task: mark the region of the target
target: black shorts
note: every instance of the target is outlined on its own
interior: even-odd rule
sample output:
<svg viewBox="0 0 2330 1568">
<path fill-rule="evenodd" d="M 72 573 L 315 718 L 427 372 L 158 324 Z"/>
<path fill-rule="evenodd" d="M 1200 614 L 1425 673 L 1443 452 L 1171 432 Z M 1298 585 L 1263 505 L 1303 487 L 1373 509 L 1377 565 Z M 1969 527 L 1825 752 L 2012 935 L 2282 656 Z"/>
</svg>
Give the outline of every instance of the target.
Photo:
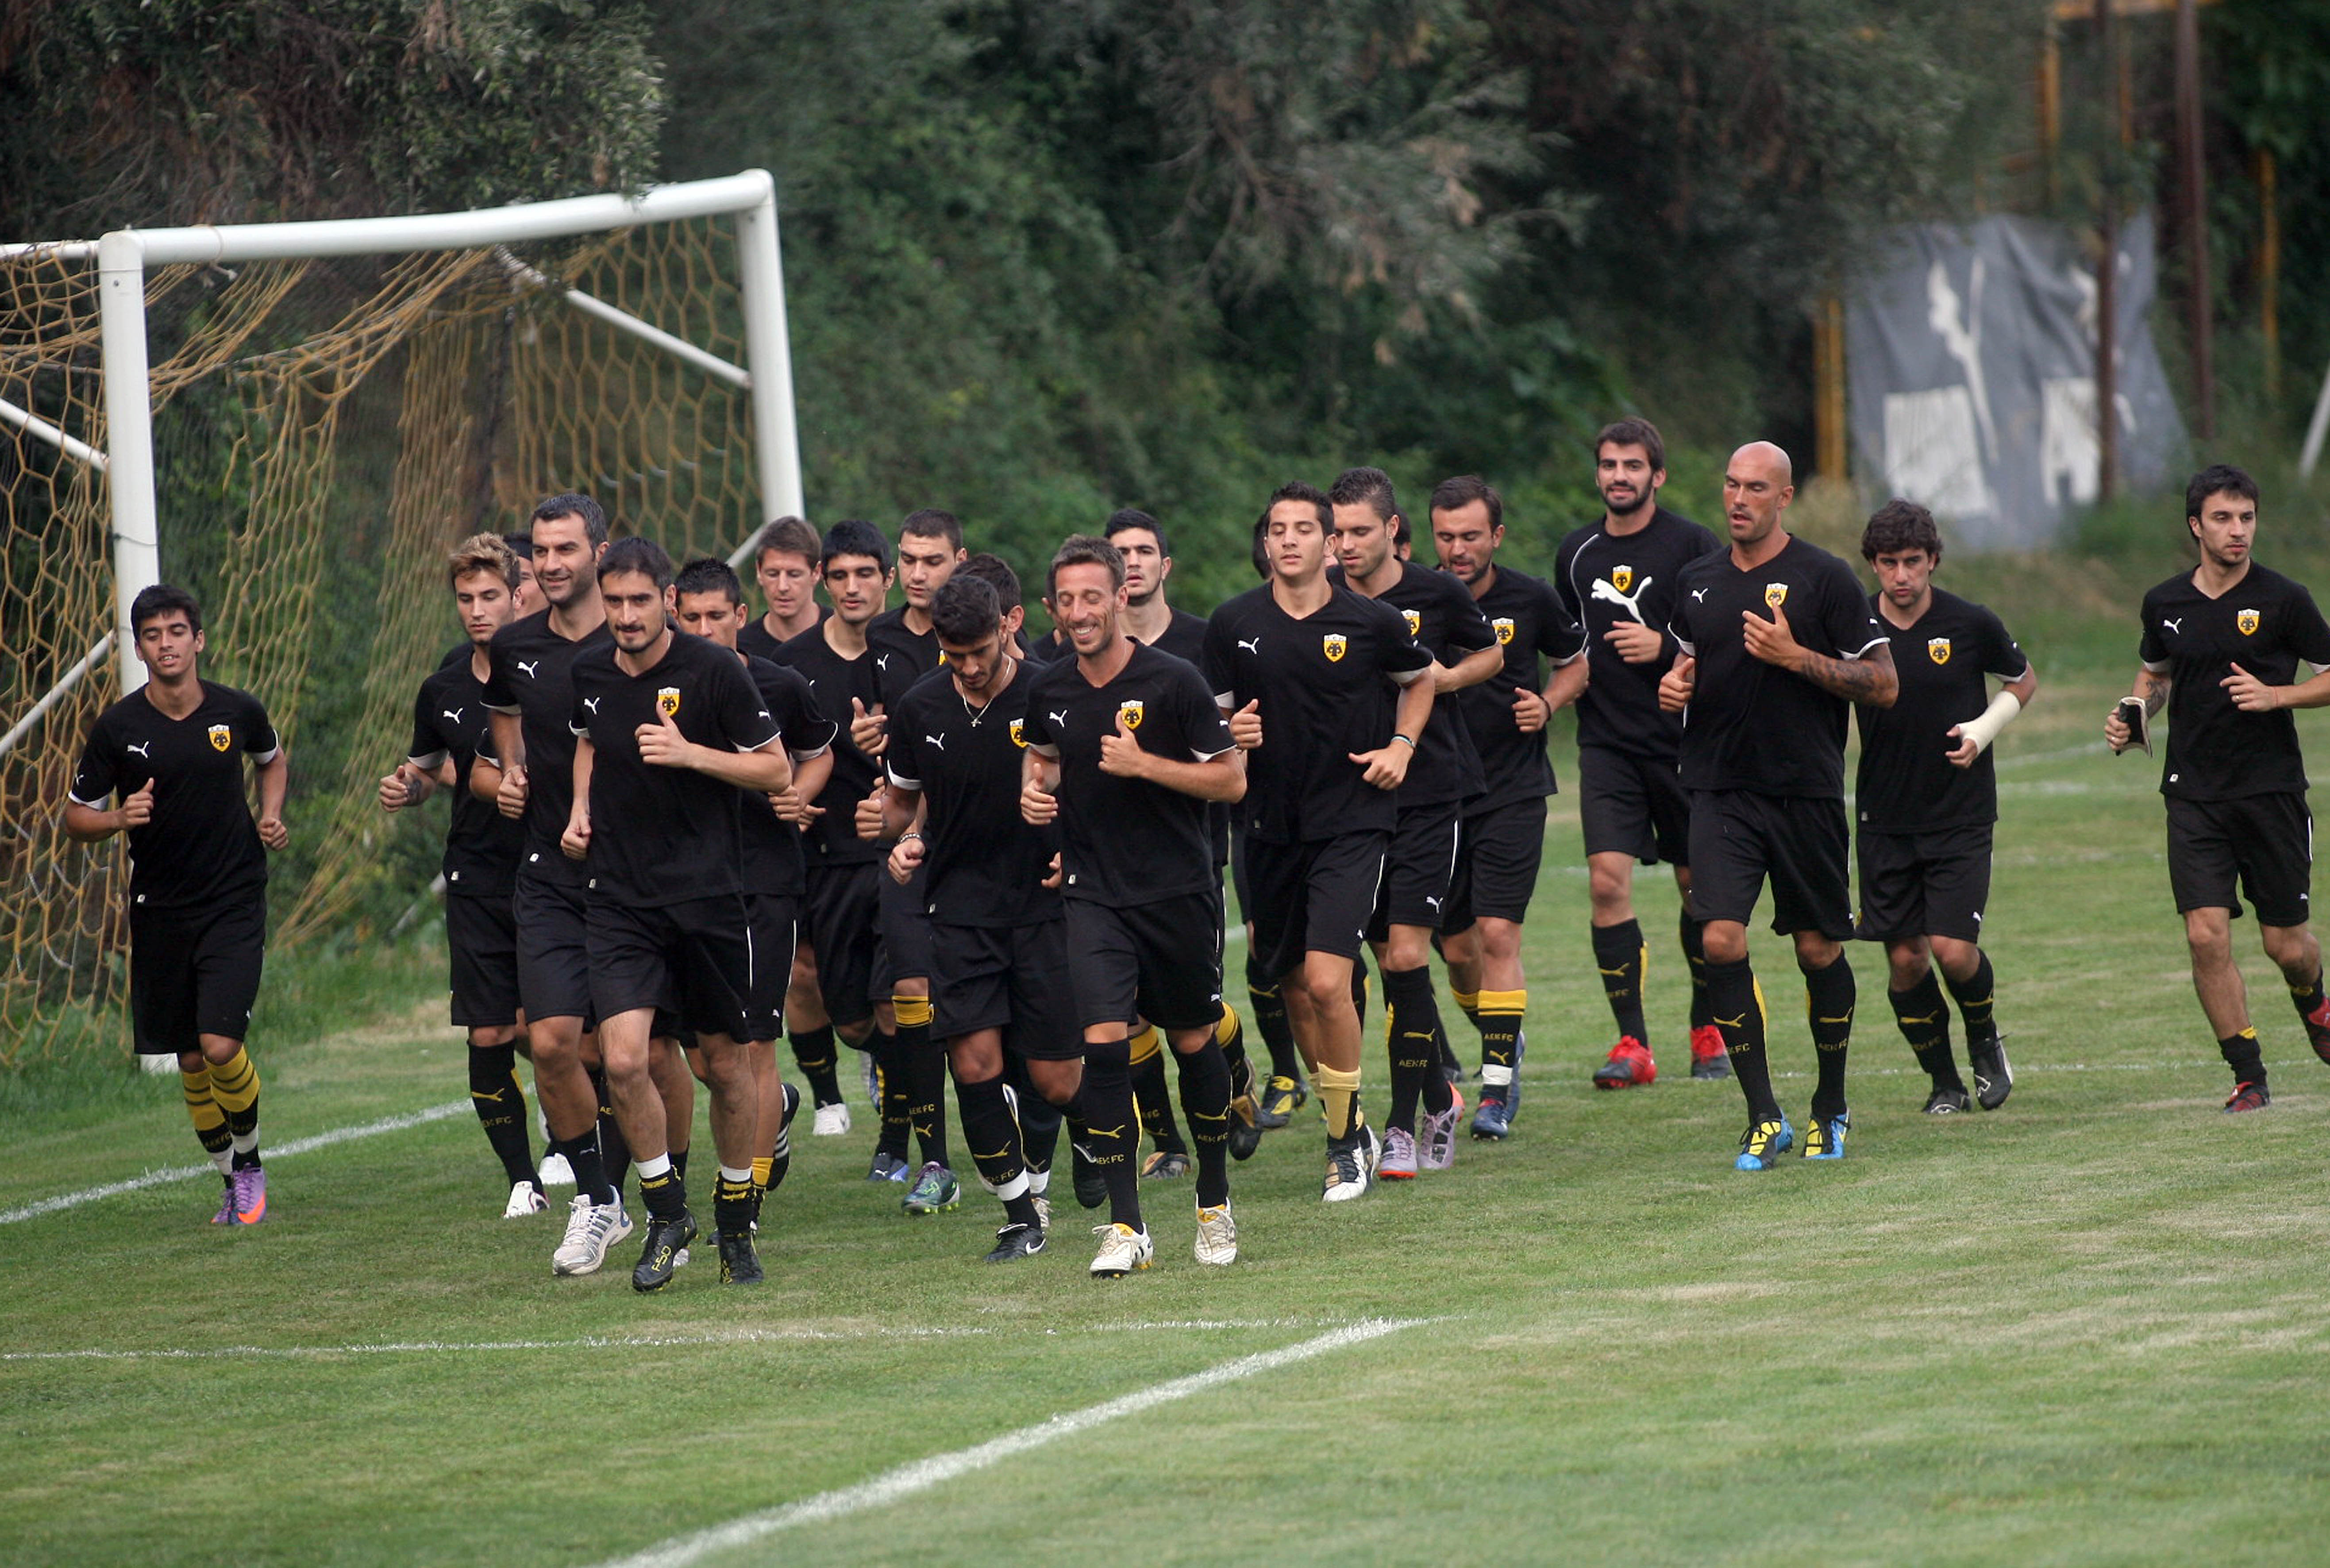
<svg viewBox="0 0 2330 1568">
<path fill-rule="evenodd" d="M 876 879 L 887 879 L 887 872 L 873 861 L 810 866 L 808 870 L 800 939 L 815 952 L 819 994 L 827 1015 L 838 1025 L 854 1026 L 872 1018 L 873 974 L 879 898 Z"/>
<path fill-rule="evenodd" d="M 1388 831 L 1346 832 L 1332 838 L 1293 844 L 1248 839 L 1245 847 L 1251 900 L 1245 911 L 1254 928 L 1253 951 L 1268 974 L 1282 978 L 1302 967 L 1306 952 L 1318 951 L 1355 958 L 1361 950 L 1392 839 Z"/>
<path fill-rule="evenodd" d="M 1441 929 L 1457 858 L 1461 833 L 1461 802 L 1444 803 L 1399 810 L 1378 893 L 1367 932 L 1369 941 L 1386 942 L 1392 924 Z"/>
<path fill-rule="evenodd" d="M 1847 860 L 1848 831 L 1842 801 L 1837 799 L 1770 796 L 1742 791 L 1695 792 L 1691 798 L 1690 864 L 1692 869 L 1691 910 L 1700 919 L 1748 922 L 1765 879 L 1770 880 L 1775 908 L 1772 929 L 1784 934 L 1814 929 L 1835 941 L 1850 940 L 1854 931 Z"/>
<path fill-rule="evenodd" d="M 1934 935 L 1979 944 L 1990 883 L 1994 828 L 1987 822 L 1921 832 L 1898 832 L 1861 829 L 1856 844 L 1861 904 L 1857 933 L 1863 939 L 1891 942 Z"/>
<path fill-rule="evenodd" d="M 1681 866 L 1691 866 L 1691 822 L 1692 802 L 1681 784 L 1675 762 L 1639 756 L 1602 746 L 1581 746 L 1578 754 L 1577 794 L 1586 854 L 1623 851 L 1646 865 L 1662 861 Z"/>
<path fill-rule="evenodd" d="M 1122 908 L 1079 898 L 1066 900 L 1068 961 L 1079 1027 L 1130 1022 L 1137 1016 L 1166 1031 L 1210 1027 L 1218 1022 L 1221 1010 L 1222 908 L 1218 890 L 1209 889 Z"/>
<path fill-rule="evenodd" d="M 261 980 L 266 932 L 266 907 L 263 893 L 232 903 L 180 911 L 146 911 L 129 907 L 130 997 L 135 1051 L 141 1055 L 177 1055 L 199 1050 L 201 1034 L 244 1041 Z"/>
<path fill-rule="evenodd" d="M 1533 896 L 1541 865 L 1549 806 L 1543 797 L 1530 797 L 1464 817 L 1456 863 L 1441 928 L 1444 934 L 1469 930 L 1479 918 L 1497 918 L 1518 924 L 1523 920 Z"/>
<path fill-rule="evenodd" d="M 1065 919 L 1052 918 L 1005 927 L 931 925 L 933 1038 L 949 1041 L 986 1029 L 1000 1029 L 1006 1050 L 1032 1060 L 1066 1060 L 1083 1057 L 1083 1035 L 1072 1006 L 1073 983 L 1068 964 Z"/>
<path fill-rule="evenodd" d="M 917 867 L 907 883 L 901 885 L 884 866 L 879 869 L 879 916 L 872 978 L 875 997 L 887 1001 L 901 980 L 927 979 L 931 972 L 932 934 L 928 913 L 928 879 L 926 867 Z"/>
<path fill-rule="evenodd" d="M 801 900 L 792 895 L 756 893 L 747 895 L 748 920 L 753 943 L 753 984 L 748 999 L 750 1033 L 737 1038 L 771 1042 L 781 1037 L 784 1003 L 791 979 L 791 960 L 800 924 Z"/>
<path fill-rule="evenodd" d="M 718 1033 L 740 1041 L 754 1039 L 751 1001 L 759 984 L 749 900 L 739 893 L 642 908 L 593 898 L 588 908 L 588 939 L 592 995 L 600 1020 L 643 1008 L 670 1015 L 667 1022 L 696 1033 Z"/>
<path fill-rule="evenodd" d="M 531 1024 L 553 1018 L 579 1017 L 591 1028 L 598 1016 L 592 1007 L 592 963 L 588 948 L 586 889 L 528 878 L 521 870 L 513 897 L 519 998 Z"/>
<path fill-rule="evenodd" d="M 514 1025 L 519 1011 L 516 926 L 511 897 L 449 895 L 445 898 L 444 918 L 450 972 L 450 1024 L 466 1029 L 493 1029 Z"/>
<path fill-rule="evenodd" d="M 2167 798 L 2167 857 L 2176 907 L 2180 913 L 2204 908 L 2226 908 L 2236 919 L 2241 912 L 2235 882 L 2263 925 L 2287 927 L 2306 925 L 2309 920 L 2312 827 L 2310 813 L 2302 793 L 2287 792 L 2220 802 L 2199 802 Z"/>
</svg>

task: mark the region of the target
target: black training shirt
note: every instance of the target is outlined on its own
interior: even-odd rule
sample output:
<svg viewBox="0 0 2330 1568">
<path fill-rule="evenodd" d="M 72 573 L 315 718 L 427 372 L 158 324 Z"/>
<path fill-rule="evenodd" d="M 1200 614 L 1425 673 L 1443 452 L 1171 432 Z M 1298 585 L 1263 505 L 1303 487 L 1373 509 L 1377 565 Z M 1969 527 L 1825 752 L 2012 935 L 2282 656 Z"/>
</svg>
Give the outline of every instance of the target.
<svg viewBox="0 0 2330 1568">
<path fill-rule="evenodd" d="M 881 701 L 874 657 L 870 651 L 850 660 L 833 651 L 822 622 L 782 644 L 772 660 L 798 671 L 810 687 L 819 717 L 837 726 L 830 744 L 835 760 L 825 789 L 810 803 L 824 812 L 805 832 L 805 848 L 811 865 L 832 866 L 870 863 L 882 853 L 872 842 L 858 838 L 855 827 L 855 808 L 872 790 L 878 765 L 851 741 L 849 731 L 854 698 L 871 711 Z"/>
<path fill-rule="evenodd" d="M 1149 646 L 1202 670 L 1207 619 L 1177 608 L 1172 613 L 1166 631 Z M 1234 807 L 1225 802 L 1213 802 L 1207 804 L 1208 835 L 1214 865 L 1218 868 L 1227 864 L 1229 850 L 1228 838 Z M 1066 657 L 1075 657 L 1071 647 Z"/>
<path fill-rule="evenodd" d="M 1656 688 L 1677 651 L 1671 636 L 1648 663 L 1629 664 L 1604 637 L 1622 621 L 1634 621 L 1663 632 L 1672 622 L 1684 567 L 1727 547 L 1710 529 L 1659 507 L 1645 527 L 1629 536 L 1612 536 L 1598 520 L 1566 536 L 1557 552 L 1554 583 L 1570 616 L 1584 625 L 1593 673 L 1577 703 L 1578 743 L 1660 760 L 1678 755 L 1683 720 L 1659 709 Z"/>
<path fill-rule="evenodd" d="M 805 893 L 805 852 L 802 831 L 776 814 L 764 792 L 744 791 L 742 802 L 742 826 L 744 846 L 744 876 L 748 890 L 757 893 L 797 897 Z M 815 759 L 832 743 L 835 727 L 818 712 L 810 687 L 798 671 L 756 656 L 743 660 L 761 700 L 782 734 L 787 753 L 796 765 Z"/>
<path fill-rule="evenodd" d="M 1001 928 L 1061 916 L 1059 895 L 1042 887 L 1057 845 L 1057 832 L 1028 824 L 1019 810 L 1023 761 L 1029 741 L 1026 722 L 1032 690 L 1045 666 L 1023 660 L 983 708 L 973 708 L 956 689 L 951 672 L 931 672 L 891 712 L 889 748 L 884 759 L 892 784 L 923 794 L 925 914 L 936 923 Z"/>
<path fill-rule="evenodd" d="M 1856 814 L 1861 824 L 1878 831 L 1920 832 L 1994 822 L 1997 814 L 1994 753 L 1986 748 L 1967 769 L 1953 765 L 1946 755 L 1959 745 L 1946 732 L 1981 716 L 1990 701 L 1988 674 L 2012 680 L 2027 672 L 2030 663 L 1997 616 L 1987 608 L 1936 588 L 1927 611 L 1910 628 L 1898 628 L 1883 616 L 1880 595 L 1867 600 L 1873 616 L 1890 643 L 1899 692 L 1891 708 L 1857 708 L 1861 746 L 1856 784 Z"/>
<path fill-rule="evenodd" d="M 764 617 L 756 616 L 739 632 L 737 644 L 737 651 L 748 656 L 774 660 L 775 650 L 784 641 L 767 630 Z M 833 613 L 829 606 L 819 604 L 818 608 L 818 625 Z"/>
<path fill-rule="evenodd" d="M 1314 841 L 1357 831 L 1392 831 L 1397 815 L 1395 794 L 1365 783 L 1363 767 L 1349 758 L 1391 744 L 1399 688 L 1425 676 L 1432 656 L 1415 641 L 1398 610 L 1338 586 L 1323 606 L 1300 620 L 1284 612 L 1266 584 L 1224 603 L 1209 621 L 1204 672 L 1221 707 L 1234 711 L 1258 698 L 1264 744 L 1247 755 L 1248 786 L 1242 820 L 1258 841 L 1283 842 Z"/>
<path fill-rule="evenodd" d="M 1560 667 L 1584 654 L 1585 635 L 1549 582 L 1501 565 L 1475 603 L 1503 649 L 1503 666 L 1488 680 L 1459 690 L 1450 698 L 1480 757 L 1483 777 L 1482 794 L 1467 806 L 1470 812 L 1483 812 L 1555 793 L 1557 785 L 1548 754 L 1548 727 L 1528 734 L 1520 729 L 1514 713 L 1514 698 L 1522 689 L 1540 693 L 1546 684 L 1539 656 Z"/>
<path fill-rule="evenodd" d="M 594 755 L 590 790 L 591 848 L 586 864 L 592 895 L 630 908 L 651 908 L 744 892 L 741 792 L 735 785 L 694 768 L 649 765 L 640 757 L 636 730 L 669 718 L 690 743 L 742 753 L 762 749 L 779 737 L 780 729 L 738 657 L 725 646 L 675 630 L 664 656 L 644 674 L 630 675 L 619 667 L 612 641 L 577 658 L 573 666 L 572 733 L 591 739 Z"/>
<path fill-rule="evenodd" d="M 499 628 L 489 645 L 484 701 L 495 711 L 519 716 L 528 784 L 521 874 L 579 889 L 587 879 L 582 866 L 565 857 L 559 846 L 571 813 L 573 738 L 569 723 L 574 708 L 571 668 L 581 652 L 612 650 L 611 639 L 603 622 L 579 640 L 570 641 L 552 629 L 548 608 Z"/>
<path fill-rule="evenodd" d="M 175 720 L 159 710 L 142 689 L 109 705 L 94 721 L 77 766 L 70 798 L 84 806 L 106 810 L 109 795 L 131 796 L 150 781 L 155 784 L 152 816 L 146 824 L 126 830 L 131 860 L 130 903 L 145 910 L 195 910 L 262 896 L 267 878 L 265 853 L 246 796 L 244 756 L 264 765 L 280 750 L 276 732 L 260 699 L 238 689 L 200 680 L 201 702 L 188 717 Z"/>
<path fill-rule="evenodd" d="M 526 837 L 523 821 L 505 817 L 495 803 L 478 799 L 469 789 L 470 768 L 481 748 L 491 755 L 490 722 L 485 700 L 485 684 L 473 674 L 466 649 L 458 661 L 447 661 L 421 683 L 416 699 L 409 762 L 431 774 L 450 759 L 453 771 L 450 818 L 441 866 L 448 895 L 508 898 Z"/>
<path fill-rule="evenodd" d="M 1109 774 L 1100 769 L 1102 738 L 1116 732 L 1120 715 L 1142 750 L 1177 760 L 1207 761 L 1236 748 L 1205 678 L 1188 662 L 1134 641 L 1127 664 L 1106 686 L 1094 687 L 1075 658 L 1044 667 L 1029 693 L 1025 734 L 1030 746 L 1060 765 L 1057 784 L 1065 897 L 1128 907 L 1218 888 L 1217 863 L 1212 857 L 1206 802 L 1162 784 Z"/>
<path fill-rule="evenodd" d="M 2221 801 L 2274 793 L 2304 792 L 2307 782 L 2292 710 L 2243 713 L 2220 683 L 2237 665 L 2269 685 L 2294 684 L 2301 660 L 2314 674 L 2330 667 L 2330 629 L 2304 585 L 2252 562 L 2240 582 L 2216 600 L 2202 594 L 2186 573 L 2150 589 L 2143 600 L 2140 656 L 2146 669 L 2171 679 L 2162 793 L 2183 800 Z"/>
<path fill-rule="evenodd" d="M 1443 665 L 1449 667 L 1495 641 L 1495 633 L 1464 586 L 1449 575 L 1410 562 L 1403 562 L 1400 578 L 1376 601 L 1399 612 L 1411 637 Z M 1469 728 L 1455 714 L 1440 714 L 1440 722 L 1427 725 L 1397 798 L 1403 807 L 1467 800 L 1483 789 L 1482 767 Z M 1340 568 L 1330 566 L 1329 576 L 1340 586 L 1348 586 Z"/>
<path fill-rule="evenodd" d="M 902 605 L 877 614 L 867 625 L 866 635 L 886 711 L 902 698 L 917 682 L 944 661 L 933 629 L 916 634 L 905 623 L 906 606 Z"/>
<path fill-rule="evenodd" d="M 1851 569 L 1839 558 L 1793 536 L 1776 556 L 1749 572 L 1739 571 L 1728 549 L 1695 561 L 1684 569 L 1671 635 L 1698 660 L 1695 692 L 1686 712 L 1680 762 L 1682 785 L 1687 789 L 1841 799 L 1848 703 L 1804 678 L 1755 659 L 1745 647 L 1743 612 L 1771 620 L 1776 607 L 1787 618 L 1797 643 L 1816 654 L 1852 660 L 1886 641 Z"/>
</svg>

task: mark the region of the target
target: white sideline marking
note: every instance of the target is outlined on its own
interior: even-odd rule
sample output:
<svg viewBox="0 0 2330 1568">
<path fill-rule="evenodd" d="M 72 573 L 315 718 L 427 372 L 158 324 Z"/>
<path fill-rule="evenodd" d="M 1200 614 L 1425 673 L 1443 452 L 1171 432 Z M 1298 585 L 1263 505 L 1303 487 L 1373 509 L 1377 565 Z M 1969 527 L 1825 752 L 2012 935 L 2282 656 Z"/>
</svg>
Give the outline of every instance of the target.
<svg viewBox="0 0 2330 1568">
<path fill-rule="evenodd" d="M 1281 1349 L 1253 1354 L 1009 1432 L 972 1447 L 914 1461 L 860 1482 L 668 1541 L 632 1556 L 612 1561 L 605 1568 L 680 1568 L 713 1553 L 736 1548 L 798 1525 L 820 1524 L 886 1506 L 1084 1430 L 1212 1389 L 1420 1325 L 1425 1319 L 1368 1319 Z"/>
<path fill-rule="evenodd" d="M 0 1353 L 0 1362 L 119 1361 L 289 1358 L 460 1353 L 497 1353 L 612 1348 L 650 1348 L 805 1342 L 846 1342 L 871 1338 L 944 1339 L 961 1337 L 999 1337 L 1026 1332 L 1016 1328 L 966 1326 L 901 1326 L 884 1325 L 857 1329 L 823 1329 L 808 1326 L 726 1329 L 655 1335 L 594 1335 L 559 1339 L 519 1339 L 491 1341 L 403 1341 L 295 1346 L 213 1346 L 192 1348 L 158 1347 L 119 1350 L 95 1348 Z M 1083 1333 L 1142 1333 L 1163 1330 L 1252 1330 L 1279 1327 L 1315 1327 L 1326 1319 L 1257 1318 L 1103 1323 L 1044 1329 L 1046 1335 Z M 1362 1327 L 1379 1320 L 1358 1320 Z"/>
<path fill-rule="evenodd" d="M 216 1175 L 215 1166 L 207 1164 L 148 1171 L 137 1177 L 51 1197 L 0 1212 L 0 1224 L 14 1223 L 115 1196 L 204 1175 Z M 464 1099 L 359 1125 L 334 1129 L 265 1149 L 266 1158 L 276 1160 L 357 1139 L 403 1130 L 455 1117 L 469 1108 L 469 1102 Z"/>
</svg>

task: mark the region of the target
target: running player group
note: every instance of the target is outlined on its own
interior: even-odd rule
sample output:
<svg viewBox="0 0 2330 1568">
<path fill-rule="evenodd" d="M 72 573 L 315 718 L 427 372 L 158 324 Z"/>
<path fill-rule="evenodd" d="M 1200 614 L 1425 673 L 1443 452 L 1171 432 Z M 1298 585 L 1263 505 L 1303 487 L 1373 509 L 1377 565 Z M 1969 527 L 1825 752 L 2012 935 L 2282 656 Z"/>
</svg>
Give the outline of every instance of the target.
<svg viewBox="0 0 2330 1568">
<path fill-rule="evenodd" d="M 546 1209 L 545 1184 L 575 1184 L 555 1273 L 592 1274 L 634 1227 L 620 1189 L 635 1172 L 646 1225 L 634 1288 L 664 1288 L 699 1234 L 685 1186 L 696 1084 L 706 1087 L 716 1164 L 710 1216 L 723 1282 L 755 1282 L 761 1205 L 784 1178 L 800 1092 L 780 1076 L 774 1042 L 788 1032 L 820 1136 L 849 1132 L 836 1041 L 862 1052 L 881 1124 L 867 1179 L 903 1183 L 908 1214 L 957 1206 L 942 1098 L 950 1070 L 969 1158 L 1004 1211 L 990 1262 L 1046 1249 L 1054 1154 L 1066 1122 L 1078 1200 L 1107 1210 L 1091 1273 L 1119 1277 L 1152 1262 L 1142 1180 L 1194 1174 L 1196 1259 L 1236 1259 L 1228 1173 L 1316 1091 L 1325 1120 L 1325 1202 L 1451 1165 L 1465 1107 L 1428 966 L 1435 949 L 1482 1042 L 1473 1139 L 1512 1136 L 1528 1000 L 1519 942 L 1544 850 L 1550 714 L 1575 702 L 1594 953 L 1619 1036 L 1592 1082 L 1613 1090 L 1654 1082 L 1633 868 L 1667 861 L 1681 893 L 1693 1078 L 1737 1077 L 1748 1107 L 1737 1167 L 1769 1170 L 1798 1140 L 1774 1092 L 1747 926 L 1766 885 L 1804 980 L 1817 1069 L 1802 1155 L 1841 1159 L 1851 1125 L 1844 1075 L 1857 992 L 1844 942 L 1883 942 L 1892 1012 L 1931 1084 L 1927 1113 L 1998 1108 L 2013 1087 L 1981 939 L 1997 794 L 1989 746 L 2035 693 L 2037 674 L 1994 613 L 1933 586 L 1942 543 L 1925 508 L 1896 499 L 1870 518 L 1861 545 L 1879 587 L 1782 527 L 1793 491 L 1787 455 L 1760 441 L 1732 454 L 1722 484 L 1727 540 L 1658 506 L 1665 459 L 1657 430 L 1628 418 L 1594 444 L 1604 516 L 1560 542 L 1550 584 L 1503 565 L 1501 498 L 1476 476 L 1444 480 L 1429 499 L 1437 571 L 1416 564 L 1390 481 L 1374 468 L 1274 491 L 1253 531 L 1258 585 L 1202 618 L 1169 607 L 1166 529 L 1133 509 L 1059 546 L 1042 584 L 1052 632 L 1027 633 L 1018 577 L 940 510 L 908 515 L 895 543 L 866 521 L 772 523 L 754 542 L 761 616 L 731 568 L 610 532 L 590 497 L 546 499 L 523 535 L 465 540 L 446 570 L 467 638 L 420 687 L 408 758 L 380 782 L 389 812 L 451 794 L 442 872 L 454 1023 L 469 1031 L 470 1092 L 520 1218 Z M 2237 1083 L 2228 1111 L 2261 1108 L 2269 1092 L 2229 938 L 2246 894 L 2316 1050 L 2330 1061 L 2330 1007 L 2306 916 L 2311 832 L 2292 708 L 2330 702 L 2330 630 L 2304 587 L 2251 562 L 2258 488 L 2221 466 L 2193 478 L 2185 509 L 2200 562 L 2146 595 L 2136 689 L 2106 721 L 2113 750 L 2141 744 L 2165 703 L 2169 864 L 2202 1003 Z M 132 618 L 148 682 L 95 722 L 65 810 L 75 838 L 129 834 L 133 1020 L 137 1050 L 176 1055 L 194 1128 L 225 1179 L 217 1223 L 264 1217 L 256 1073 L 243 1047 L 264 947 L 265 850 L 283 847 L 287 760 L 260 702 L 197 677 L 201 614 L 182 590 L 141 594 Z M 1246 986 L 1268 1067 L 1252 1064 L 1222 977 L 1225 868 L 1246 921 Z M 1366 949 L 1380 974 L 1390 1092 L 1380 1133 L 1361 1106 Z M 1859 913 L 1849 892 L 1844 744 L 1857 708 Z M 514 1061 L 531 1059 L 548 1146 L 538 1168 Z M 1946 987 L 1965 1025 L 1971 1089 L 1953 1053 Z M 259 765 L 258 818 L 246 803 L 243 757 Z M 1167 1104 L 1170 1049 L 1189 1139 Z"/>
</svg>

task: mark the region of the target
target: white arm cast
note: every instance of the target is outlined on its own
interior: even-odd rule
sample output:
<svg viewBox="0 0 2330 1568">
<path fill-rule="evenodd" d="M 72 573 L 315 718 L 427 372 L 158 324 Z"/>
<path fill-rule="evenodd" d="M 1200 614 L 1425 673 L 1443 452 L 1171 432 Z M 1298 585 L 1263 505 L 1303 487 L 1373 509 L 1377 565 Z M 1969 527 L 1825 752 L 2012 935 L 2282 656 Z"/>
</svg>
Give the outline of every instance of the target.
<svg viewBox="0 0 2330 1568">
<path fill-rule="evenodd" d="M 1994 696 L 1983 714 L 1959 726 L 1961 736 L 1975 741 L 1977 755 L 1989 747 L 1998 735 L 2022 710 L 2022 702 L 2012 691 L 2002 689 Z"/>
</svg>

